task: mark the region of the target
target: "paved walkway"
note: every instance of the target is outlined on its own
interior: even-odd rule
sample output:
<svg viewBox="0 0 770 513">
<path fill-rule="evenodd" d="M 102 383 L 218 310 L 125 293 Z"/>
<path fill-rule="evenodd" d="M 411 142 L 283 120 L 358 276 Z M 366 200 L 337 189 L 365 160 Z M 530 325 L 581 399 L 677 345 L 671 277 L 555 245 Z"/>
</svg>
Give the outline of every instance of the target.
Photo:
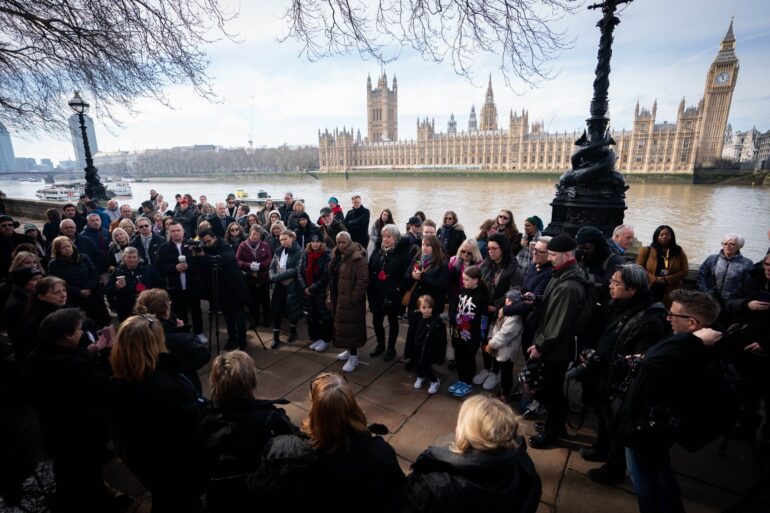
<svg viewBox="0 0 770 513">
<path fill-rule="evenodd" d="M 404 472 L 408 474 L 410 465 L 427 446 L 452 440 L 457 415 L 462 401 L 447 393 L 446 389 L 457 375 L 445 366 L 434 366 L 442 382 L 441 391 L 433 396 L 413 388 L 415 373 L 404 371 L 404 364 L 398 361 L 384 362 L 381 357 L 372 359 L 367 356 L 374 346 L 374 334 L 368 317 L 369 341 L 361 352 L 361 363 L 355 371 L 346 375 L 369 422 L 383 423 L 391 432 L 386 438 L 396 451 Z M 561 447 L 548 450 L 529 450 L 543 482 L 543 493 L 539 512 L 578 513 L 618 513 L 639 511 L 630 482 L 614 487 L 598 485 L 589 480 L 586 472 L 599 464 L 584 461 L 576 451 L 594 441 L 593 418 L 589 416 L 581 429 L 562 442 Z M 718 454 L 718 441 L 699 453 L 691 454 L 681 450 L 674 450 L 674 465 L 677 472 L 688 512 L 717 512 L 735 505 L 762 476 L 758 463 L 747 444 L 730 441 L 725 455 Z M 299 330 L 302 337 L 294 344 L 283 344 L 278 350 L 262 349 L 253 331 L 249 335 L 249 351 L 260 370 L 258 390 L 260 397 L 270 398 L 285 397 L 292 402 L 284 408 L 297 425 L 309 410 L 309 381 L 321 371 L 341 371 L 342 363 L 336 359 L 337 351 L 330 348 L 322 355 L 306 349 L 310 342 L 303 337 L 307 333 L 303 323 Z M 745 511 L 767 513 L 770 509 L 770 491 L 765 487 L 764 494 Z M 534 434 L 533 421 L 523 421 L 521 429 L 526 436 Z M 401 355 L 407 326 L 402 323 L 397 350 Z M 260 327 L 259 334 L 268 346 L 272 337 L 270 330 Z M 207 381 L 208 369 L 203 369 L 203 382 Z"/>
</svg>

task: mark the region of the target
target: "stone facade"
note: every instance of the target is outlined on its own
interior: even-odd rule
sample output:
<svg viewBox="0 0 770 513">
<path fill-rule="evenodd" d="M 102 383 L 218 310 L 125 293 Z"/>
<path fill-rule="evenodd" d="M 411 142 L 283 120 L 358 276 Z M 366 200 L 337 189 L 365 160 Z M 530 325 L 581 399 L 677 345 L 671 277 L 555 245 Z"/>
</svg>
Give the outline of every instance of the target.
<svg viewBox="0 0 770 513">
<path fill-rule="evenodd" d="M 553 172 L 569 168 L 575 140 L 582 134 L 577 132 L 547 133 L 542 122 L 530 123 L 528 110 L 509 112 L 507 123 L 498 128 L 498 117 L 490 77 L 483 105 L 479 113 L 480 123 L 477 131 L 475 106 L 471 108 L 468 131 L 457 131 L 453 114 L 446 133 L 436 132 L 433 119 L 417 119 L 417 140 L 397 140 L 397 85 L 394 77 L 392 90 L 388 90 L 384 72 L 376 89 L 371 90 L 371 78 L 367 79 L 368 136 L 365 140 L 351 128 L 319 131 L 319 164 L 321 172 L 336 172 L 352 170 L 396 170 L 400 169 L 479 170 L 514 172 Z M 616 166 L 619 171 L 636 174 L 653 173 L 692 174 L 696 164 L 707 164 L 721 156 L 730 104 L 737 77 L 738 61 L 734 53 L 735 41 L 731 22 L 718 53 L 707 74 L 704 96 L 696 106 L 686 106 L 684 98 L 680 102 L 675 123 L 656 123 L 657 101 L 649 110 L 636 105 L 632 130 L 612 131 L 618 160 Z"/>
</svg>

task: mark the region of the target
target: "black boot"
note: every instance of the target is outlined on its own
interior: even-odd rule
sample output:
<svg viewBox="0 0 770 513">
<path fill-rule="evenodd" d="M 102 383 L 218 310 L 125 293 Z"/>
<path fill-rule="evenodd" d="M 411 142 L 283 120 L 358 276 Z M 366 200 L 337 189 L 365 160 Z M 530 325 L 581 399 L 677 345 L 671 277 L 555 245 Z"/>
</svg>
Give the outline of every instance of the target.
<svg viewBox="0 0 770 513">
<path fill-rule="evenodd" d="M 374 350 L 370 353 L 370 357 L 374 358 L 380 355 L 385 352 L 385 347 L 384 343 L 380 342 L 378 342 Z"/>
<path fill-rule="evenodd" d="M 393 360 L 396 357 L 395 344 L 389 344 L 386 352 L 384 357 L 384 361 L 388 362 Z"/>
<path fill-rule="evenodd" d="M 287 342 L 291 343 L 292 342 L 296 341 L 297 337 L 297 329 L 296 325 L 291 325 L 290 328 L 290 333 Z"/>
<path fill-rule="evenodd" d="M 281 343 L 280 338 L 280 330 L 274 328 L 273 333 L 273 341 L 270 348 L 274 349 L 278 348 L 279 344 Z"/>
</svg>

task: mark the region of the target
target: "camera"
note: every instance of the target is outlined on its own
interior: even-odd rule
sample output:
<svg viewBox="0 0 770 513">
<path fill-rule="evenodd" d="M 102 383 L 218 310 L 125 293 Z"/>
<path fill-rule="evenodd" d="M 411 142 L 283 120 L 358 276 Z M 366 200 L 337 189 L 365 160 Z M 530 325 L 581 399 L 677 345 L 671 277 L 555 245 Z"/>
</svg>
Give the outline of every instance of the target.
<svg viewBox="0 0 770 513">
<path fill-rule="evenodd" d="M 575 380 L 579 380 L 585 376 L 588 372 L 596 370 L 603 359 L 595 349 L 585 349 L 580 354 L 575 362 L 574 361 L 566 373 L 567 377 Z"/>
<path fill-rule="evenodd" d="M 199 240 L 192 239 L 188 239 L 188 240 L 184 242 L 184 246 L 193 252 L 199 252 L 203 250 L 202 242 Z"/>
<path fill-rule="evenodd" d="M 643 358 L 642 356 L 632 356 L 616 355 L 614 364 L 617 370 L 615 375 L 624 379 L 609 384 L 612 397 L 622 399 L 627 393 L 630 387 L 634 377 L 638 374 Z"/>
<path fill-rule="evenodd" d="M 543 365 L 540 359 L 531 359 L 521 371 L 518 377 L 518 381 L 522 386 L 526 386 L 531 391 L 535 391 L 541 388 L 543 384 Z"/>
</svg>

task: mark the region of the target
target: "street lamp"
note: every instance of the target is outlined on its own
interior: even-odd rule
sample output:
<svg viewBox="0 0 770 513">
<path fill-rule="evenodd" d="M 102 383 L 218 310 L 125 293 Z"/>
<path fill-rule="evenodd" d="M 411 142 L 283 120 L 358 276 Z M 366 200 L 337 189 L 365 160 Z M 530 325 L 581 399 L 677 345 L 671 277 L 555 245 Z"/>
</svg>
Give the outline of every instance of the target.
<svg viewBox="0 0 770 513">
<path fill-rule="evenodd" d="M 86 181 L 85 192 L 90 199 L 99 200 L 103 200 L 108 199 L 105 188 L 101 183 L 98 173 L 98 169 L 94 166 L 87 135 L 84 115 L 88 112 L 89 104 L 82 99 L 79 91 L 75 91 L 74 96 L 68 103 L 71 109 L 78 115 L 82 136 L 86 162 L 85 173 Z"/>
</svg>

